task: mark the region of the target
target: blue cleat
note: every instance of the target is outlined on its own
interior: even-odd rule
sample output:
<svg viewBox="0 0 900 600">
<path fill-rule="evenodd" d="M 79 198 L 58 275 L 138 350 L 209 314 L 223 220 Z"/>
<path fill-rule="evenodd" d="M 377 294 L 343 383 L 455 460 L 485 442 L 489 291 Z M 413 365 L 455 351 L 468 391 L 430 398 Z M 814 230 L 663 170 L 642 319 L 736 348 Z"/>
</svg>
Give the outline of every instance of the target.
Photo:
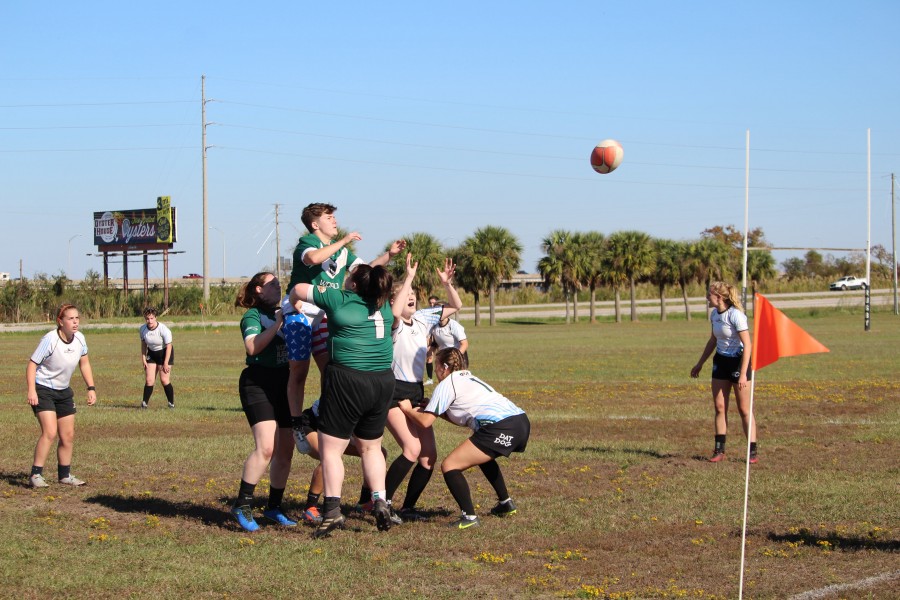
<svg viewBox="0 0 900 600">
<path fill-rule="evenodd" d="M 252 514 L 252 508 L 248 505 L 239 506 L 235 504 L 230 511 L 232 515 L 236 518 L 240 526 L 247 532 L 253 532 L 258 531 L 259 527 Z"/>
<path fill-rule="evenodd" d="M 264 511 L 263 514 L 267 519 L 279 525 L 287 527 L 295 527 L 297 523 L 286 516 L 284 512 L 279 508 L 272 508 Z"/>
</svg>

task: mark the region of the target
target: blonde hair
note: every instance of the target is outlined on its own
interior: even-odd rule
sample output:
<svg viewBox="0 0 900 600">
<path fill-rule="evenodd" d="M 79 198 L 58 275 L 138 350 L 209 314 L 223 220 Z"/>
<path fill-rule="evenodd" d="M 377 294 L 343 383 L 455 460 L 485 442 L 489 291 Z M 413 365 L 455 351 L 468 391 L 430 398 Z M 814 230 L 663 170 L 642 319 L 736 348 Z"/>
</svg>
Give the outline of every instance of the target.
<svg viewBox="0 0 900 600">
<path fill-rule="evenodd" d="M 734 287 L 724 282 L 717 281 L 710 284 L 709 291 L 718 295 L 724 300 L 727 305 L 734 307 L 744 313 L 744 309 Z"/>
</svg>

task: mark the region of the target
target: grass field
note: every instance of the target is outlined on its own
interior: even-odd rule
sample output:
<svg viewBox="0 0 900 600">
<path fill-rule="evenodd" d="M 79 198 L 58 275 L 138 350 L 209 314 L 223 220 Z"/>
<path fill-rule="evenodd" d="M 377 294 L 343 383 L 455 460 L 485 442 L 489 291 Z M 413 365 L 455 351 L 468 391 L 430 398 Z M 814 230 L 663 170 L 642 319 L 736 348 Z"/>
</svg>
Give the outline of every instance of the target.
<svg viewBox="0 0 900 600">
<path fill-rule="evenodd" d="M 709 335 L 702 320 L 567 325 L 523 320 L 494 327 L 468 327 L 472 370 L 527 411 L 534 427 L 527 452 L 500 463 L 520 512 L 507 520 L 483 516 L 481 528 L 459 532 L 445 526 L 458 511 L 439 474 L 433 478 L 420 504 L 432 519 L 378 533 L 370 516 L 349 518 L 350 529 L 314 542 L 307 527 L 288 530 L 267 527 L 253 535 L 242 532 L 228 513 L 252 439 L 236 393 L 243 352 L 238 329 L 175 329 L 177 410 L 168 411 L 159 386 L 148 411 L 138 411 L 142 382 L 137 331 L 93 331 L 83 322 L 98 390 L 98 406 L 85 407 L 80 377 L 73 378 L 79 404 L 73 472 L 89 484 L 74 490 L 55 485 L 55 451 L 47 463 L 49 490 L 30 490 L 27 478 L 38 427 L 25 401 L 24 370 L 41 334 L 3 334 L 0 344 L 0 596 L 22 598 L 257 598 L 261 597 L 484 598 L 736 598 L 738 589 L 745 445 L 736 410 L 730 415 L 729 460 L 718 465 L 705 462 L 712 449 L 712 413 L 707 366 L 698 381 L 687 376 Z M 788 313 L 832 352 L 784 359 L 757 373 L 756 398 L 761 462 L 751 470 L 745 598 L 782 598 L 839 584 L 814 598 L 898 598 L 900 583 L 900 408 L 898 388 L 900 317 L 875 312 L 871 332 L 864 332 L 860 313 L 805 311 Z M 313 462 L 296 455 L 285 503 L 289 513 L 300 513 Z M 468 473 L 475 501 L 484 515 L 496 500 L 478 470 Z M 436 426 L 442 456 L 467 434 L 442 420 Z M 360 480 L 357 459 L 347 459 L 346 509 L 355 502 Z M 258 487 L 260 506 L 265 500 L 267 480 Z M 398 449 L 390 438 L 385 443 L 393 460 Z"/>
</svg>

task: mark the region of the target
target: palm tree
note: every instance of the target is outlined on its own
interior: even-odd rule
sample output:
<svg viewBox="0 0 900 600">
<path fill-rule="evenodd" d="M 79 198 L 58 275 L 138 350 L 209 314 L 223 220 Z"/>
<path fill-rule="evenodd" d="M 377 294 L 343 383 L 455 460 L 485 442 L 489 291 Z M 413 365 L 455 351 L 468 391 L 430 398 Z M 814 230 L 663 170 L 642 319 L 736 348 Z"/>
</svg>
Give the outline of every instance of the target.
<svg viewBox="0 0 900 600">
<path fill-rule="evenodd" d="M 437 271 L 443 269 L 447 252 L 436 238 L 428 233 L 416 232 L 403 237 L 407 242 L 406 252 L 411 254 L 414 261 L 418 261 L 419 265 L 413 288 L 420 305 L 428 295 L 441 287 Z M 404 253 L 401 260 L 393 260 L 388 266 L 395 279 L 400 281 L 404 278 L 406 267 Z M 389 250 L 391 243 L 385 246 L 385 251 Z"/>
<path fill-rule="evenodd" d="M 651 238 L 647 233 L 636 231 L 621 231 L 611 235 L 607 241 L 607 246 L 611 261 L 625 276 L 630 285 L 631 315 L 631 321 L 637 321 L 636 298 L 636 282 L 646 276 L 652 271 L 654 260 Z"/>
<path fill-rule="evenodd" d="M 470 248 L 464 244 L 456 248 L 449 250 L 448 254 L 453 260 L 456 265 L 455 278 L 458 287 L 465 290 L 473 295 L 475 326 L 480 326 L 480 294 L 479 281 L 475 269 L 473 256 Z"/>
<path fill-rule="evenodd" d="M 602 284 L 602 261 L 605 245 L 605 237 L 601 232 L 591 231 L 579 235 L 580 239 L 578 247 L 582 285 L 588 287 L 590 291 L 590 323 L 596 323 L 595 309 L 596 291 L 598 286 Z"/>
<path fill-rule="evenodd" d="M 487 226 L 475 231 L 473 235 L 462 243 L 468 247 L 471 254 L 472 268 L 479 288 L 488 290 L 490 310 L 490 326 L 496 325 L 495 308 L 495 302 L 496 290 L 501 280 L 510 278 L 517 270 L 521 262 L 521 253 L 523 249 L 517 238 L 505 228 L 496 226 Z"/>
<path fill-rule="evenodd" d="M 758 283 L 776 277 L 777 273 L 775 266 L 776 262 L 774 257 L 770 251 L 766 250 L 748 252 L 747 265 L 747 275 L 750 280 L 751 288 L 751 298 L 754 298 L 758 290 Z"/>
<path fill-rule="evenodd" d="M 620 301 L 621 287 L 628 281 L 628 277 L 612 250 L 612 245 L 616 243 L 612 235 L 606 238 L 600 261 L 600 279 L 603 284 L 613 289 L 614 293 L 614 301 L 615 323 L 621 323 L 621 306 Z"/>
<path fill-rule="evenodd" d="M 722 278 L 731 270 L 733 256 L 730 247 L 718 239 L 708 238 L 694 242 L 691 246 L 691 254 L 694 260 L 697 278 L 704 281 L 705 289 L 709 288 L 713 277 Z"/>
<path fill-rule="evenodd" d="M 667 287 L 678 283 L 679 269 L 677 242 L 666 239 L 654 239 L 652 243 L 656 259 L 650 278 L 658 287 L 660 302 L 660 321 L 666 321 L 666 297 L 665 292 Z"/>
<path fill-rule="evenodd" d="M 692 245 L 691 243 L 679 241 L 675 243 L 675 247 L 677 266 L 678 270 L 677 281 L 681 290 L 685 312 L 686 321 L 691 321 L 691 314 L 687 290 L 688 285 L 696 279 L 697 275 L 696 261 L 691 251 Z"/>
<path fill-rule="evenodd" d="M 578 234 L 573 234 L 564 230 L 554 230 L 543 240 L 541 247 L 545 254 L 538 264 L 538 269 L 544 277 L 545 283 L 548 287 L 553 284 L 559 284 L 563 291 L 566 309 L 566 324 L 570 323 L 569 303 L 570 297 L 574 296 L 580 286 L 579 276 L 578 253 L 577 247 L 579 243 Z M 577 299 L 573 299 L 575 321 L 577 321 Z"/>
</svg>

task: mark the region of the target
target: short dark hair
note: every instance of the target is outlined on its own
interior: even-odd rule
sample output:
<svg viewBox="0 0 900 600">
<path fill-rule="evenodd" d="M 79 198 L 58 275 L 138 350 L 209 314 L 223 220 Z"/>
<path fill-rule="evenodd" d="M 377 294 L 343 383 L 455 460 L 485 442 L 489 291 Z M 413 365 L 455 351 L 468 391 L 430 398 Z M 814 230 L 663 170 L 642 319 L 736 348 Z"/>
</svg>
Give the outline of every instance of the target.
<svg viewBox="0 0 900 600">
<path fill-rule="evenodd" d="M 143 312 L 143 315 L 146 319 L 146 317 L 151 315 L 156 316 L 158 315 L 158 310 L 154 307 L 146 307 Z"/>
<path fill-rule="evenodd" d="M 334 206 L 326 203 L 313 203 L 306 206 L 303 210 L 301 216 L 301 221 L 310 233 L 313 233 L 312 222 L 320 217 L 324 214 L 333 214 L 338 209 Z"/>
</svg>

